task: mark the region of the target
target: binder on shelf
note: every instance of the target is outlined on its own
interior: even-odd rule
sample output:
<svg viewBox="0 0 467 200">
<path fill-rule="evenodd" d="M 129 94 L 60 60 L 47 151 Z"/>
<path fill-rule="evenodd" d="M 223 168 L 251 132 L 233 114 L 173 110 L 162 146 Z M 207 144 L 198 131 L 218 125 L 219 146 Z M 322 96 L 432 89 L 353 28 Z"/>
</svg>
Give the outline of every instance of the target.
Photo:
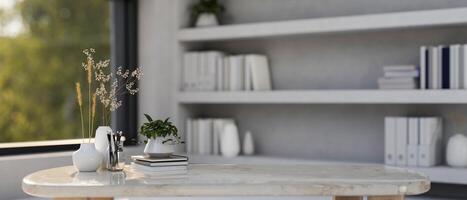
<svg viewBox="0 0 467 200">
<path fill-rule="evenodd" d="M 418 158 L 419 128 L 419 118 L 415 117 L 410 117 L 408 120 L 408 126 L 409 124 L 408 133 L 408 142 L 407 151 L 408 149 L 407 164 L 409 166 L 418 166 Z"/>
<path fill-rule="evenodd" d="M 252 86 L 253 90 L 270 90 L 272 89 L 271 82 L 271 77 L 270 73 L 269 64 L 267 57 L 263 55 L 249 54 L 251 55 L 246 55 L 245 60 L 246 65 L 250 67 L 247 68 L 251 69 L 252 82 Z"/>
<path fill-rule="evenodd" d="M 396 132 L 397 130 L 396 137 L 396 165 L 401 166 L 406 166 L 407 164 L 407 152 L 408 132 L 408 119 L 405 117 L 397 117 L 396 120 Z"/>
<path fill-rule="evenodd" d="M 390 165 L 396 165 L 396 122 L 395 117 L 385 117 L 385 133 L 384 131 L 385 137 L 385 164 Z"/>
<path fill-rule="evenodd" d="M 427 81 L 427 58 L 428 58 L 426 54 L 427 54 L 427 47 L 425 46 L 421 46 L 420 49 L 420 80 L 419 78 L 420 84 L 420 89 L 426 89 L 428 88 Z"/>
<path fill-rule="evenodd" d="M 441 159 L 441 148 L 442 126 L 442 122 L 441 118 L 435 117 L 425 117 L 420 119 L 420 134 L 418 158 L 419 166 L 427 167 L 436 165 L 440 163 Z"/>
</svg>

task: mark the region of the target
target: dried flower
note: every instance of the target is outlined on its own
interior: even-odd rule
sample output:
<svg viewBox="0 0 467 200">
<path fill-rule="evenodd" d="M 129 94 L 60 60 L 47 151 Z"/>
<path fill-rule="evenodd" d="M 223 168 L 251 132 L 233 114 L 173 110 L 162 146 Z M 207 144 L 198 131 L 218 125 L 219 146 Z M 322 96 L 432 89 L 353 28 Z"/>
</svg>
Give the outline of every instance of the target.
<svg viewBox="0 0 467 200">
<path fill-rule="evenodd" d="M 76 82 L 75 85 L 76 85 L 77 101 L 79 106 L 81 107 L 82 105 L 82 98 L 81 91 L 81 87 L 79 82 Z"/>
</svg>

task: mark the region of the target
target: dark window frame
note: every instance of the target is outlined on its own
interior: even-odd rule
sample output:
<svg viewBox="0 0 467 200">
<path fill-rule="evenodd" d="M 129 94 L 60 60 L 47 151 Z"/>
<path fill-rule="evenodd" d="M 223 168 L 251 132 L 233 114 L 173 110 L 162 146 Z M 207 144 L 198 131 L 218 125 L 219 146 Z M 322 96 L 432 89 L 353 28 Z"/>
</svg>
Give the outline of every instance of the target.
<svg viewBox="0 0 467 200">
<path fill-rule="evenodd" d="M 110 6 L 110 25 L 111 29 L 110 33 L 111 43 L 111 65 L 115 67 L 112 70 L 118 66 L 127 67 L 126 69 L 132 70 L 136 68 L 137 64 L 137 0 L 109 0 Z M 137 126 L 137 111 L 138 107 L 137 100 L 137 95 L 124 95 L 122 98 L 123 104 L 116 112 L 112 113 L 112 120 L 111 125 L 113 130 L 122 131 L 127 139 L 124 145 L 135 145 L 138 143 Z M 29 146 L 0 147 L 0 156 L 49 152 L 68 151 L 79 149 L 79 144 L 73 143 L 72 144 L 44 145 L 37 146 L 33 145 Z"/>
</svg>

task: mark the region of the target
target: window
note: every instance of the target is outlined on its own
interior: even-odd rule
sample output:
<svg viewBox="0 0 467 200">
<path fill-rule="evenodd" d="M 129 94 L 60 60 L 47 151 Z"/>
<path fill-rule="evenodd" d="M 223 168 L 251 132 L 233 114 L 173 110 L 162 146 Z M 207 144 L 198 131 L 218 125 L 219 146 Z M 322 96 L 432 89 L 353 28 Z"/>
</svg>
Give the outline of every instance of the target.
<svg viewBox="0 0 467 200">
<path fill-rule="evenodd" d="M 84 80 L 84 73 L 80 66 L 85 57 L 82 53 L 83 49 L 92 48 L 96 49 L 96 59 L 110 59 L 110 4 L 108 0 L 0 0 L 0 143 L 74 139 L 81 138 L 79 111 L 75 99 L 74 81 Z"/>
</svg>

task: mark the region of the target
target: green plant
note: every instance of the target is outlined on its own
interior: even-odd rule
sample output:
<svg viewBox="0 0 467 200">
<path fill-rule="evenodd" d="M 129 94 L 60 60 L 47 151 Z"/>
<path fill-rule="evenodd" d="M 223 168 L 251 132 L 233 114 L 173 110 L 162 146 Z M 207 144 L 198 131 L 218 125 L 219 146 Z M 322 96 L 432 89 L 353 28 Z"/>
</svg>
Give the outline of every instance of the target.
<svg viewBox="0 0 467 200">
<path fill-rule="evenodd" d="M 183 143 L 183 142 L 178 134 L 178 130 L 175 125 L 171 124 L 173 123 L 169 121 L 169 117 L 164 120 L 153 120 L 148 114 L 144 114 L 144 115 L 148 121 L 141 126 L 140 130 L 140 134 L 145 136 L 146 138 L 151 139 L 155 139 L 156 137 L 160 137 L 164 139 L 162 143 L 170 142 L 175 143 Z"/>
<path fill-rule="evenodd" d="M 196 4 L 192 6 L 191 11 L 192 9 L 192 15 L 193 19 L 196 19 L 200 14 L 205 13 L 209 13 L 213 14 L 217 16 L 224 11 L 224 7 L 223 6 L 219 4 L 217 0 L 200 0 L 199 3 Z"/>
</svg>

